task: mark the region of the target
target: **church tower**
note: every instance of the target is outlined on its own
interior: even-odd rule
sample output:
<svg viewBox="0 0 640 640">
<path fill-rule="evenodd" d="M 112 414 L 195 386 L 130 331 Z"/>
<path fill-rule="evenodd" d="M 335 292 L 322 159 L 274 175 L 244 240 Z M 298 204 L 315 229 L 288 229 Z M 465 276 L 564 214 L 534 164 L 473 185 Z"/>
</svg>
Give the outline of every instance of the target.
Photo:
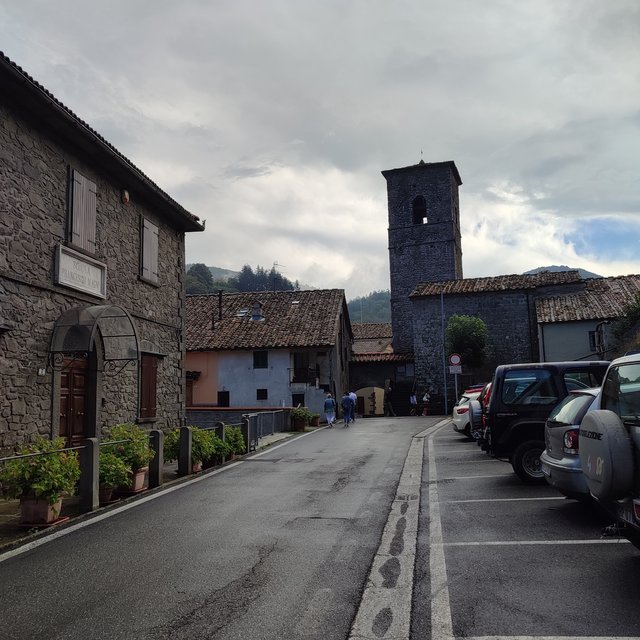
<svg viewBox="0 0 640 640">
<path fill-rule="evenodd" d="M 409 296 L 420 282 L 453 280 L 462 278 L 462 257 L 459 215 L 459 199 L 458 188 L 462 183 L 459 173 L 453 161 L 426 163 L 422 160 L 416 165 L 383 171 L 387 184 L 389 226 L 388 230 L 389 246 L 391 309 L 394 352 L 399 353 L 410 353 L 414 351 L 412 305 Z"/>
</svg>

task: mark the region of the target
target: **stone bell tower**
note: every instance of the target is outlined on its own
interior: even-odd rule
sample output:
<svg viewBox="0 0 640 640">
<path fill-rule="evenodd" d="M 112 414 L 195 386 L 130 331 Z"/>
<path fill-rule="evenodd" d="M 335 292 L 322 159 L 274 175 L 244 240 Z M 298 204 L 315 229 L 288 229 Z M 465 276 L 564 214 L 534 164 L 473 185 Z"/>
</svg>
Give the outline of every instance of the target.
<svg viewBox="0 0 640 640">
<path fill-rule="evenodd" d="M 456 280 L 463 278 L 458 189 L 462 182 L 454 161 L 427 163 L 421 160 L 417 165 L 383 171 L 387 184 L 389 226 L 388 230 L 389 246 L 391 309 L 394 352 L 399 353 L 410 353 L 414 352 L 412 306 L 409 296 L 420 282 Z"/>
</svg>

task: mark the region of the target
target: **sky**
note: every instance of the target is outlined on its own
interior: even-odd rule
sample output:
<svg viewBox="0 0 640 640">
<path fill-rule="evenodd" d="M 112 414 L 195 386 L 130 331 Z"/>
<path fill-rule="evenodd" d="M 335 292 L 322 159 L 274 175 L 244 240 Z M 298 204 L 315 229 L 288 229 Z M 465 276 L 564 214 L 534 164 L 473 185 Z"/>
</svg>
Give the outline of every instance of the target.
<svg viewBox="0 0 640 640">
<path fill-rule="evenodd" d="M 244 264 L 277 269 L 290 280 L 318 288 L 344 288 L 348 299 L 389 288 L 387 195 L 382 170 L 428 162 L 454 161 L 461 175 L 460 204 L 464 278 L 519 273 L 541 266 L 569 265 L 607 276 L 640 273 L 640 8 L 638 0 L 396 0 L 100 0 L 0 0 L 0 49 L 90 125 L 189 211 L 206 221 L 206 231 L 187 235 L 186 260 L 239 271 Z"/>
</svg>

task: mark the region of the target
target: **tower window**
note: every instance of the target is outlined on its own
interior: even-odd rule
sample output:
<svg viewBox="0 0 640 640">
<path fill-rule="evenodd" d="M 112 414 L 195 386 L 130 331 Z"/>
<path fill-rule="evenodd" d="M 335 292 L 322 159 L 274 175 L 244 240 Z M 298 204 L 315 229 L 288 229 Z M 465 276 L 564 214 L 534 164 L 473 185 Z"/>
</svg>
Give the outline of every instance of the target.
<svg viewBox="0 0 640 640">
<path fill-rule="evenodd" d="M 425 224 L 428 222 L 427 215 L 426 202 L 424 196 L 418 196 L 412 201 L 413 224 Z"/>
</svg>

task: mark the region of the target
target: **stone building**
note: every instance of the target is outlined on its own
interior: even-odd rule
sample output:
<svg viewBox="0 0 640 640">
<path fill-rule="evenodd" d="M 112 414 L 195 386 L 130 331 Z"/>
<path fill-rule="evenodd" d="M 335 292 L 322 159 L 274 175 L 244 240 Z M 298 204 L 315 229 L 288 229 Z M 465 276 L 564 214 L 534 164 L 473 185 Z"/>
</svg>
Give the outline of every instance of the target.
<svg viewBox="0 0 640 640">
<path fill-rule="evenodd" d="M 578 271 L 546 272 L 530 275 L 512 275 L 463 279 L 458 188 L 462 183 L 454 162 L 421 163 L 382 172 L 387 182 L 389 227 L 389 248 L 393 354 L 415 363 L 415 378 L 396 383 L 396 390 L 404 399 L 413 388 L 420 394 L 424 388 L 430 391 L 433 408 L 442 411 L 451 407 L 456 381 L 460 386 L 490 380 L 497 365 L 506 363 L 568 359 L 600 359 L 613 353 L 606 346 L 607 324 L 619 316 L 638 290 L 640 276 L 595 279 L 584 279 Z M 473 371 L 463 363 L 459 381 L 451 372 L 445 345 L 445 328 L 453 314 L 474 316 L 483 320 L 488 329 L 489 353 L 484 366 Z M 386 364 L 370 362 L 370 367 L 378 366 L 378 385 L 389 372 L 389 353 Z"/>
<path fill-rule="evenodd" d="M 71 442 L 100 434 L 104 428 L 126 420 L 166 427 L 179 425 L 184 411 L 184 232 L 204 230 L 199 220 L 174 201 L 116 149 L 13 62 L 0 53 L 0 335 L 0 449 L 7 450 L 40 434 L 47 436 L 63 435 Z"/>
</svg>

